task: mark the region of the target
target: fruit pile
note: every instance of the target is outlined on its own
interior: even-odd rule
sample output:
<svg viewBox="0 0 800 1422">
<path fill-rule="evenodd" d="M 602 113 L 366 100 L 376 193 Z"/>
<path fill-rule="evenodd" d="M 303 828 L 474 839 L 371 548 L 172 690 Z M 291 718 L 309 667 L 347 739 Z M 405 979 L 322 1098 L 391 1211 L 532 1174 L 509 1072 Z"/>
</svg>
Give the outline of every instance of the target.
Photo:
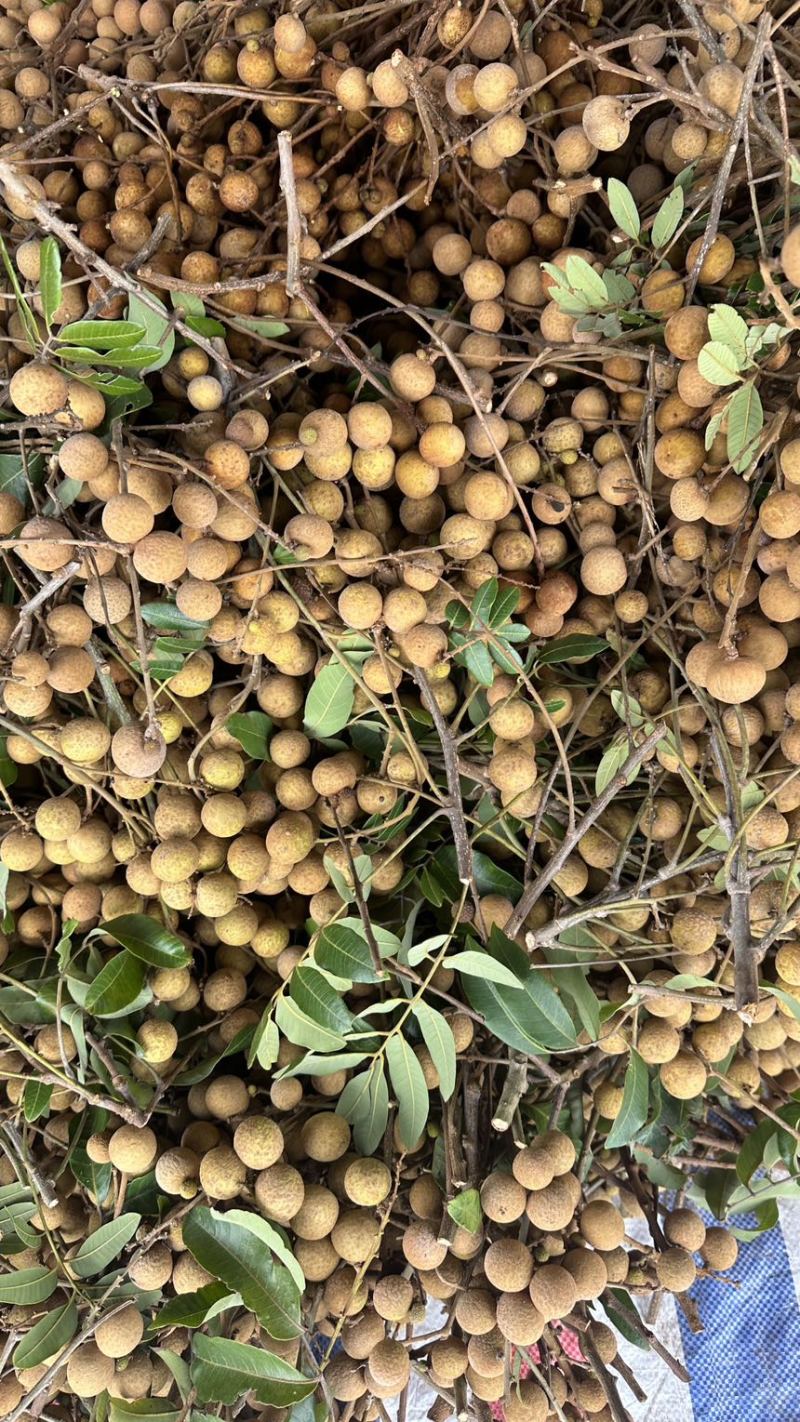
<svg viewBox="0 0 800 1422">
<path fill-rule="evenodd" d="M 800 431 L 794 410 L 800 325 L 799 118 L 786 25 L 759 0 L 675 4 L 660 25 L 634 7 L 621 34 L 597 0 L 379 7 L 324 0 L 289 5 L 158 0 L 19 0 L 0 15 L 0 377 L 0 655 L 0 1419 L 211 1422 L 230 1407 L 260 1422 L 384 1422 L 405 1417 L 412 1381 L 428 1386 L 431 1422 L 626 1422 L 619 1334 L 659 1350 L 641 1306 L 666 1289 L 695 1325 L 694 1281 L 735 1272 L 739 1244 L 777 1222 L 776 1198 L 796 1188 L 800 1117 Z"/>
</svg>

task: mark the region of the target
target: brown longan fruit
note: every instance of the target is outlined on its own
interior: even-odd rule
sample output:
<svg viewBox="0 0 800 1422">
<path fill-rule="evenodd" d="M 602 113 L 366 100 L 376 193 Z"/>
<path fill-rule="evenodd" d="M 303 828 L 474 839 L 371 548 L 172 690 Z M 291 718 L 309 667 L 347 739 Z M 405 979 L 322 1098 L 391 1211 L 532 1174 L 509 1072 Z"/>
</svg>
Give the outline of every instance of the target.
<svg viewBox="0 0 800 1422">
<path fill-rule="evenodd" d="M 733 266 L 736 256 L 735 249 L 730 238 L 723 233 L 718 233 L 713 239 L 699 267 L 698 280 L 702 285 L 714 285 L 724 280 Z M 687 273 L 692 274 L 704 245 L 704 237 L 695 238 L 688 248 L 685 260 L 685 269 Z"/>
<path fill-rule="evenodd" d="M 513 1383 L 511 1390 L 503 1399 L 503 1410 L 506 1422 L 545 1422 L 550 1410 L 547 1395 L 534 1378 L 525 1378 Z"/>
<path fill-rule="evenodd" d="M 603 1250 L 613 1249 L 622 1244 L 625 1234 L 625 1223 L 620 1211 L 609 1202 L 599 1200 L 588 1203 L 580 1215 L 580 1232 L 584 1239 L 595 1248 Z"/>
<path fill-rule="evenodd" d="M 414 1297 L 414 1289 L 410 1280 L 401 1275 L 383 1275 L 376 1283 L 372 1297 L 372 1306 L 381 1318 L 394 1323 L 403 1321 L 411 1309 Z"/>
<path fill-rule="evenodd" d="M 690 1100 L 700 1095 L 704 1089 L 707 1078 L 706 1068 L 698 1058 L 689 1052 L 682 1050 L 673 1059 L 659 1067 L 659 1076 L 662 1084 L 669 1094 L 681 1100 Z"/>
<path fill-rule="evenodd" d="M 143 727 L 132 723 L 118 728 L 111 740 L 111 753 L 115 766 L 125 774 L 137 778 L 148 778 L 156 773 L 162 766 L 166 757 L 166 745 L 162 734 L 157 728 Z"/>
<path fill-rule="evenodd" d="M 67 1383 L 76 1396 L 83 1398 L 93 1398 L 105 1391 L 113 1379 L 115 1371 L 113 1358 L 102 1353 L 95 1341 L 88 1341 L 73 1352 L 67 1361 L 66 1370 Z"/>
<path fill-rule="evenodd" d="M 507 1223 L 520 1219 L 524 1211 L 527 1198 L 525 1189 L 513 1176 L 497 1170 L 485 1178 L 481 1188 L 481 1202 L 484 1214 L 491 1220 L 500 1223 Z"/>
<path fill-rule="evenodd" d="M 580 580 L 587 591 L 599 596 L 608 596 L 620 591 L 627 578 L 627 570 L 624 556 L 618 547 L 602 546 L 590 549 L 582 559 L 580 567 Z"/>
<path fill-rule="evenodd" d="M 700 1216 L 693 1210 L 684 1207 L 668 1211 L 664 1223 L 664 1231 L 669 1243 L 692 1253 L 701 1249 L 706 1237 L 706 1227 Z"/>
<path fill-rule="evenodd" d="M 391 1174 L 384 1163 L 376 1159 L 362 1159 L 352 1161 L 345 1172 L 344 1181 L 344 1188 L 348 1197 L 356 1206 L 373 1207 L 382 1203 L 388 1196 L 391 1186 Z"/>
<path fill-rule="evenodd" d="M 370 1352 L 366 1370 L 367 1382 L 378 1396 L 394 1396 L 400 1393 L 407 1384 L 410 1374 L 410 1359 L 407 1350 L 399 1340 L 385 1339 Z"/>
<path fill-rule="evenodd" d="M 350 1142 L 350 1127 L 346 1120 L 332 1112 L 321 1112 L 308 1118 L 301 1131 L 301 1140 L 304 1151 L 310 1159 L 324 1163 L 331 1162 L 340 1158 L 348 1149 Z"/>
<path fill-rule="evenodd" d="M 436 383 L 435 371 L 423 352 L 419 351 L 415 354 L 409 352 L 396 357 L 389 368 L 389 377 L 392 388 L 399 397 L 416 403 L 432 394 Z"/>
<path fill-rule="evenodd" d="M 630 123 L 623 103 L 613 95 L 601 94 L 587 103 L 581 116 L 581 123 L 585 134 L 590 144 L 596 149 L 609 152 L 619 149 L 627 140 L 630 130 Z"/>
<path fill-rule="evenodd" d="M 665 326 L 664 339 L 668 350 L 681 360 L 691 360 L 696 358 L 701 348 L 708 341 L 708 313 L 705 307 L 689 305 L 669 316 Z"/>
<path fill-rule="evenodd" d="M 123 1125 L 113 1132 L 108 1145 L 109 1160 L 115 1168 L 130 1176 L 143 1175 L 151 1169 L 157 1154 L 157 1140 L 154 1132 L 148 1127 L 138 1127 Z"/>
<path fill-rule="evenodd" d="M 561 1265 L 572 1277 L 575 1283 L 576 1293 L 579 1300 L 590 1301 L 600 1297 L 608 1282 L 608 1273 L 602 1255 L 592 1250 L 578 1247 L 567 1251 L 561 1258 Z"/>
<path fill-rule="evenodd" d="M 660 1286 L 674 1293 L 682 1293 L 691 1288 L 697 1278 L 697 1268 L 690 1252 L 686 1249 L 674 1246 L 657 1255 L 655 1265 L 657 1278 Z"/>
<path fill-rule="evenodd" d="M 95 1330 L 95 1342 L 100 1352 L 106 1357 L 114 1359 L 128 1356 L 137 1347 L 143 1336 L 144 1330 L 144 1319 L 135 1305 L 131 1303 L 108 1319 L 100 1322 Z"/>
<path fill-rule="evenodd" d="M 38 516 L 28 520 L 23 526 L 14 550 L 26 565 L 39 571 L 50 573 L 61 569 L 77 555 L 69 533 L 64 524 L 54 519 Z"/>
<path fill-rule="evenodd" d="M 66 404 L 69 392 L 67 378 L 59 371 L 43 362 L 29 361 L 12 375 L 9 385 L 8 393 L 12 403 L 20 414 L 31 417 L 51 415 L 62 409 Z"/>
<path fill-rule="evenodd" d="M 504 1236 L 491 1244 L 484 1257 L 484 1271 L 489 1282 L 501 1292 L 518 1292 L 526 1288 L 530 1282 L 533 1271 L 533 1259 L 530 1249 L 519 1240 Z"/>
<path fill-rule="evenodd" d="M 722 1272 L 729 1270 L 736 1262 L 738 1255 L 738 1244 L 733 1234 L 726 1228 L 719 1226 L 712 1226 L 707 1229 L 704 1241 L 701 1247 L 702 1258 L 709 1268 Z"/>
<path fill-rule="evenodd" d="M 791 228 L 782 246 L 780 256 L 780 264 L 787 279 L 794 287 L 800 287 L 800 223 Z"/>
<path fill-rule="evenodd" d="M 545 1322 L 562 1317 L 573 1309 L 578 1297 L 576 1282 L 572 1274 L 560 1264 L 550 1263 L 536 1268 L 530 1283 L 529 1291 L 531 1300 Z"/>
</svg>

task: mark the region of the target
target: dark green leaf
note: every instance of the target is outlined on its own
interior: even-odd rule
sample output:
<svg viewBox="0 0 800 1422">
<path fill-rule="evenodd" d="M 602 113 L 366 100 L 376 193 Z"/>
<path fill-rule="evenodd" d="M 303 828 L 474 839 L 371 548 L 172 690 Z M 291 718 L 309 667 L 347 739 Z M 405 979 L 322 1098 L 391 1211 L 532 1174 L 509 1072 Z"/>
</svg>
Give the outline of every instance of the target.
<svg viewBox="0 0 800 1422">
<path fill-rule="evenodd" d="M 208 1337 L 201 1333 L 195 1333 L 192 1342 L 191 1379 L 200 1402 L 236 1403 L 245 1393 L 252 1392 L 260 1402 L 279 1407 L 287 1406 L 311 1394 L 316 1388 L 316 1380 L 304 1378 L 294 1367 L 267 1351 L 228 1339 Z"/>
<path fill-rule="evenodd" d="M 290 980 L 290 996 L 302 1013 L 328 1031 L 346 1036 L 353 1024 L 352 1014 L 339 994 L 315 967 L 300 964 L 292 974 Z"/>
<path fill-rule="evenodd" d="M 22 985 L 0 988 L 0 1013 L 11 1023 L 22 1025 L 42 1025 L 55 1022 L 56 1018 L 55 1006 L 57 989 L 57 978 L 38 979 L 35 986 L 27 988 Z"/>
<path fill-rule="evenodd" d="M 532 1055 L 551 1050 L 567 1050 L 574 1048 L 576 1040 L 575 1028 L 564 1006 L 553 989 L 540 971 L 533 971 L 525 987 L 507 988 L 471 976 L 462 983 L 470 1005 L 484 1017 L 487 1027 L 509 1046 Z"/>
<path fill-rule="evenodd" d="M 191 953 L 176 935 L 152 918 L 143 914 L 131 914 L 120 916 L 99 925 L 96 932 L 105 934 L 112 938 L 136 958 L 152 967 L 175 968 L 187 966 L 192 960 Z"/>
<path fill-rule="evenodd" d="M 18 766 L 7 754 L 7 735 L 0 735 L 0 784 L 8 788 L 14 784 L 18 777 Z"/>
<path fill-rule="evenodd" d="M 608 649 L 608 644 L 605 639 L 587 634 L 578 633 L 549 642 L 542 650 L 536 653 L 536 661 L 538 665 L 552 665 L 565 662 L 575 662 L 587 660 Z"/>
<path fill-rule="evenodd" d="M 314 740 L 334 735 L 346 725 L 352 713 L 356 685 L 346 663 L 335 659 L 321 670 L 315 679 L 306 700 L 304 712 L 304 725 L 307 732 Z"/>
<path fill-rule="evenodd" d="M 54 1291 L 58 1283 L 58 1276 L 55 1270 L 41 1265 L 0 1275 L 0 1304 L 29 1305 L 41 1303 L 47 1300 Z"/>
<path fill-rule="evenodd" d="M 617 1287 L 608 1289 L 601 1299 L 602 1307 L 613 1324 L 626 1340 L 645 1351 L 649 1351 L 650 1345 L 643 1326 L 639 1324 L 639 1317 L 632 1299 L 625 1289 Z"/>
<path fill-rule="evenodd" d="M 72 1340 L 78 1328 L 78 1313 L 75 1304 L 70 1301 L 48 1313 L 27 1332 L 15 1348 L 12 1359 L 14 1367 L 18 1370 L 36 1367 L 52 1358 Z"/>
<path fill-rule="evenodd" d="M 130 1212 L 121 1215 L 101 1226 L 87 1237 L 70 1263 L 71 1270 L 80 1278 L 86 1278 L 102 1273 L 105 1268 L 120 1255 L 125 1246 L 132 1238 L 141 1223 L 141 1214 Z"/>
<path fill-rule="evenodd" d="M 373 983 L 377 979 L 370 948 L 361 925 L 351 927 L 341 922 L 335 922 L 325 926 L 320 932 L 314 948 L 314 957 L 319 966 L 334 975 L 352 982 Z"/>
<path fill-rule="evenodd" d="M 183 1239 L 199 1264 L 241 1296 L 246 1308 L 255 1314 L 273 1339 L 284 1341 L 297 1337 L 302 1330 L 300 1320 L 300 1291 L 285 1267 L 272 1258 L 269 1252 L 254 1248 L 254 1235 L 247 1229 L 230 1221 L 218 1211 L 196 1205 L 183 1222 Z"/>
<path fill-rule="evenodd" d="M 649 1101 L 649 1077 L 647 1067 L 643 1059 L 635 1049 L 631 1048 L 624 1081 L 623 1098 L 621 1106 L 606 1140 L 608 1149 L 631 1144 L 647 1121 Z"/>
<path fill-rule="evenodd" d="M 37 487 L 41 484 L 44 471 L 44 460 L 41 455 L 33 454 L 24 461 L 21 453 L 1 453 L 0 458 L 0 492 L 13 494 L 24 505 L 30 504 L 30 486 Z"/>
<path fill-rule="evenodd" d="M 276 999 L 275 1008 L 275 1021 L 279 1029 L 294 1044 L 318 1051 L 339 1051 L 347 1046 L 346 1038 L 339 1033 L 328 1030 L 299 1009 L 296 1002 L 290 997 L 283 995 Z"/>
<path fill-rule="evenodd" d="M 86 1010 L 99 1017 L 110 1016 L 125 1012 L 138 997 L 144 985 L 144 966 L 130 953 L 124 951 L 113 956 L 89 985 L 85 1000 Z"/>
<path fill-rule="evenodd" d="M 268 746 L 272 725 L 272 719 L 260 710 L 235 714 L 228 718 L 226 725 L 228 732 L 237 739 L 249 757 L 262 761 L 269 760 Z"/>
<path fill-rule="evenodd" d="M 397 1133 L 401 1145 L 409 1150 L 415 1148 L 424 1130 L 428 1117 L 430 1104 L 428 1090 L 420 1064 L 410 1045 L 398 1032 L 386 1040 L 385 1053 L 392 1086 L 398 1102 Z"/>
<path fill-rule="evenodd" d="M 169 1300 L 154 1318 L 152 1325 L 153 1331 L 160 1331 L 169 1327 L 184 1326 L 192 1328 L 199 1327 L 217 1311 L 216 1306 L 224 1300 L 237 1298 L 220 1280 L 214 1280 L 197 1291 L 179 1295 Z"/>
<path fill-rule="evenodd" d="M 439 1090 L 444 1101 L 449 1100 L 455 1088 L 456 1076 L 456 1050 L 452 1029 L 442 1014 L 424 1001 L 419 1000 L 414 1003 L 413 1013 L 431 1057 L 439 1078 Z"/>
<path fill-rule="evenodd" d="M 32 1079 L 26 1083 L 23 1095 L 23 1111 L 26 1121 L 33 1123 L 42 1116 L 48 1113 L 53 1089 L 52 1085 Z"/>
<path fill-rule="evenodd" d="M 222 1049 L 208 1054 L 195 1064 L 184 1069 L 173 1078 L 173 1084 L 177 1086 L 189 1086 L 205 1080 L 215 1069 L 219 1062 L 248 1048 L 254 1035 L 252 1026 L 248 1025 L 241 1029 Z"/>
<path fill-rule="evenodd" d="M 251 1211 L 245 1211 L 237 1209 L 229 1209 L 226 1213 L 226 1219 L 241 1226 L 256 1236 L 273 1252 L 288 1271 L 296 1285 L 298 1293 L 302 1294 L 306 1286 L 306 1281 L 302 1268 L 293 1253 L 284 1231 Z"/>
<path fill-rule="evenodd" d="M 777 1135 L 779 1128 L 770 1119 L 765 1119 L 746 1136 L 736 1161 L 736 1173 L 740 1182 L 746 1185 L 763 1161 L 765 1149 L 769 1140 Z"/>
</svg>

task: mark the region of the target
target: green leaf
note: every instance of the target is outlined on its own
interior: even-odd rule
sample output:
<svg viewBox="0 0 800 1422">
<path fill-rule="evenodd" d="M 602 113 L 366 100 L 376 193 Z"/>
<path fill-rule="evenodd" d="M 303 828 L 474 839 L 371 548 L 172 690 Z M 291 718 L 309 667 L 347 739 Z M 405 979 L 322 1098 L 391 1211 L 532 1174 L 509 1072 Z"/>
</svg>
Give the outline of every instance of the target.
<svg viewBox="0 0 800 1422">
<path fill-rule="evenodd" d="M 587 660 L 608 649 L 608 642 L 603 638 L 581 633 L 577 633 L 566 637 L 549 642 L 542 650 L 536 653 L 536 665 L 551 665 L 567 662 Z"/>
<path fill-rule="evenodd" d="M 382 1060 L 376 1059 L 368 1070 L 350 1079 L 337 1101 L 336 1111 L 352 1124 L 356 1147 L 365 1155 L 370 1155 L 377 1149 L 386 1129 L 389 1105 L 388 1090 Z"/>
<path fill-rule="evenodd" d="M 101 1226 L 87 1237 L 70 1263 L 71 1270 L 80 1278 L 86 1278 L 102 1273 L 109 1263 L 115 1260 L 135 1234 L 141 1222 L 141 1215 L 137 1213 L 125 1213 Z"/>
<path fill-rule="evenodd" d="M 136 346 L 131 348 L 117 349 L 107 353 L 100 353 L 89 348 L 77 347 L 59 348 L 56 353 L 59 359 L 81 365 L 89 365 L 94 368 L 112 367 L 116 369 L 131 369 L 144 371 L 150 367 L 160 353 L 158 346 Z"/>
<path fill-rule="evenodd" d="M 659 249 L 664 248 L 670 241 L 674 235 L 681 221 L 685 205 L 685 195 L 682 187 L 676 186 L 668 195 L 661 204 L 653 222 L 650 234 L 653 246 Z"/>
<path fill-rule="evenodd" d="M 327 1031 L 345 1036 L 352 1030 L 353 1018 L 342 997 L 314 966 L 302 964 L 294 969 L 290 979 L 290 996 L 302 1013 Z"/>
<path fill-rule="evenodd" d="M 28 456 L 26 463 L 20 453 L 1 453 L 0 458 L 0 492 L 12 493 L 24 506 L 30 503 L 30 486 L 37 487 L 41 484 L 44 471 L 44 461 L 43 456 L 36 454 Z"/>
<path fill-rule="evenodd" d="M 336 976 L 351 982 L 372 983 L 378 980 L 373 964 L 371 951 L 361 924 L 351 920 L 353 927 L 343 922 L 334 922 L 323 927 L 316 940 L 314 950 L 314 959 L 320 967 Z"/>
<path fill-rule="evenodd" d="M 306 700 L 304 712 L 304 724 L 306 732 L 314 739 L 322 739 L 334 735 L 346 725 L 352 713 L 355 691 L 355 684 L 347 664 L 335 659 L 322 669 L 315 679 Z"/>
<path fill-rule="evenodd" d="M 443 960 L 442 967 L 453 969 L 461 973 L 518 990 L 522 988 L 522 983 L 512 970 L 486 953 L 476 950 L 467 949 L 448 956 Z"/>
<path fill-rule="evenodd" d="M 252 1036 L 254 1035 L 252 1026 L 248 1025 L 239 1030 L 231 1040 L 220 1050 L 209 1054 L 193 1065 L 178 1073 L 172 1080 L 174 1086 L 184 1086 L 193 1085 L 206 1079 L 215 1069 L 218 1064 L 227 1057 L 234 1055 L 250 1046 Z"/>
<path fill-rule="evenodd" d="M 31 1305 L 44 1302 L 51 1296 L 58 1284 L 58 1276 L 55 1270 L 42 1265 L 21 1270 L 16 1270 L 7 1274 L 0 1275 L 0 1304 Z"/>
<path fill-rule="evenodd" d="M 100 924 L 95 932 L 104 934 L 112 938 L 136 958 L 152 967 L 163 968 L 177 968 L 188 966 L 192 960 L 191 953 L 176 935 L 149 916 L 129 914 L 120 916 Z"/>
<path fill-rule="evenodd" d="M 145 325 L 127 321 L 86 320 L 68 324 L 60 328 L 58 335 L 59 342 L 82 347 L 91 347 L 101 350 L 125 349 L 138 344 L 146 335 Z"/>
<path fill-rule="evenodd" d="M 153 362 L 144 367 L 148 372 L 162 368 L 172 356 L 175 343 L 175 334 L 169 314 L 161 301 L 149 292 L 146 303 L 141 296 L 133 294 L 129 297 L 127 318 L 144 326 L 144 340 L 147 345 L 156 348 L 157 354 Z"/>
<path fill-rule="evenodd" d="M 109 1422 L 131 1422 L 131 1419 L 147 1418 L 149 1422 L 175 1422 L 181 1414 L 181 1410 L 163 1398 L 144 1398 L 133 1400 L 110 1397 L 109 1402 Z"/>
<path fill-rule="evenodd" d="M 292 998 L 282 995 L 275 1000 L 275 1020 L 279 1029 L 294 1044 L 318 1051 L 337 1051 L 347 1046 L 345 1037 L 339 1033 L 328 1030 L 303 1012 Z"/>
<path fill-rule="evenodd" d="M 639 1316 L 632 1299 L 625 1289 L 617 1288 L 610 1288 L 605 1292 L 600 1301 L 604 1311 L 615 1327 L 627 1341 L 645 1351 L 649 1351 L 650 1345 L 646 1335 L 639 1325 Z M 615 1299 L 622 1307 L 615 1307 L 612 1301 Z"/>
<path fill-rule="evenodd" d="M 608 294 L 602 278 L 584 258 L 574 255 L 566 257 L 565 267 L 566 273 L 571 286 L 586 302 L 591 308 L 601 309 L 608 304 Z"/>
<path fill-rule="evenodd" d="M 192 1255 L 202 1267 L 240 1295 L 246 1308 L 256 1315 L 271 1337 L 280 1341 L 287 1341 L 298 1336 L 302 1330 L 300 1320 L 300 1291 L 285 1267 L 274 1260 L 269 1252 L 255 1248 L 253 1233 L 216 1210 L 197 1205 L 183 1221 L 183 1238 Z"/>
<path fill-rule="evenodd" d="M 736 1164 L 736 1174 L 741 1183 L 746 1185 L 762 1163 L 768 1142 L 776 1137 L 780 1128 L 771 1120 L 765 1119 L 756 1128 L 751 1131 L 744 1141 L 737 1157 Z"/>
<path fill-rule="evenodd" d="M 332 1074 L 340 1070 L 348 1070 L 364 1061 L 368 1054 L 364 1052 L 345 1052 L 328 1055 L 321 1055 L 310 1052 L 294 1065 L 284 1069 L 280 1073 L 280 1079 L 301 1075 L 323 1076 Z"/>
<path fill-rule="evenodd" d="M 443 1100 L 449 1100 L 455 1088 L 456 1078 L 456 1050 L 452 1029 L 442 1014 L 420 999 L 413 1005 L 413 1014 L 416 1020 L 439 1077 L 439 1089 Z"/>
<path fill-rule="evenodd" d="M 236 1209 L 231 1209 L 226 1212 L 226 1218 L 257 1236 L 276 1256 L 285 1267 L 296 1284 L 299 1294 L 305 1290 L 306 1282 L 302 1268 L 292 1252 L 282 1232 L 275 1226 L 253 1212 Z"/>
<path fill-rule="evenodd" d="M 244 1394 L 252 1392 L 260 1402 L 278 1407 L 285 1407 L 308 1396 L 315 1390 L 316 1380 L 305 1378 L 292 1366 L 273 1354 L 259 1348 L 228 1339 L 208 1337 L 201 1333 L 195 1333 L 192 1343 L 191 1380 L 200 1402 L 216 1402 L 231 1404 L 239 1401 Z"/>
<path fill-rule="evenodd" d="M 595 794 L 600 795 L 621 771 L 631 752 L 631 747 L 627 736 L 623 735 L 612 742 L 602 756 L 595 775 Z M 629 786 L 639 773 L 636 767 L 627 778 L 626 782 Z"/>
<path fill-rule="evenodd" d="M 483 1216 L 480 1194 L 477 1189 L 472 1188 L 463 1191 L 454 1197 L 447 1205 L 447 1213 L 460 1227 L 474 1234 L 482 1228 Z"/>
<path fill-rule="evenodd" d="M 184 1326 L 194 1328 L 199 1327 L 219 1311 L 217 1306 L 225 1301 L 237 1299 L 237 1295 L 231 1293 L 224 1283 L 215 1280 L 196 1291 L 180 1295 L 168 1300 L 153 1319 L 152 1330 L 159 1332 L 169 1327 Z"/>
<path fill-rule="evenodd" d="M 58 245 L 52 236 L 47 236 L 41 241 L 39 253 L 40 268 L 39 287 L 45 323 L 49 330 L 55 313 L 61 305 L 62 293 L 61 259 Z"/>
<path fill-rule="evenodd" d="M 627 186 L 617 179 L 613 177 L 608 180 L 607 192 L 610 211 L 615 223 L 623 232 L 634 240 L 638 239 L 641 228 L 641 222 L 635 201 Z"/>
<path fill-rule="evenodd" d="M 631 1048 L 624 1081 L 623 1100 L 619 1112 L 614 1121 L 606 1140 L 607 1149 L 630 1144 L 647 1121 L 649 1102 L 649 1077 L 647 1067 L 643 1059 L 635 1049 Z"/>
<path fill-rule="evenodd" d="M 800 1021 L 800 1001 L 789 993 L 784 990 L 779 988 L 772 984 L 765 982 L 760 985 L 764 990 L 784 1004 L 792 1014 L 796 1020 Z"/>
<path fill-rule="evenodd" d="M 272 724 L 271 718 L 259 710 L 250 712 L 234 714 L 227 719 L 226 726 L 227 731 L 238 740 L 248 756 L 256 760 L 265 761 L 269 759 L 268 747 Z"/>
<path fill-rule="evenodd" d="M 748 327 L 746 322 L 732 306 L 722 303 L 716 303 L 710 308 L 708 319 L 708 328 L 711 341 L 721 343 L 730 349 L 736 356 L 741 367 L 746 358 L 747 351 Z"/>
<path fill-rule="evenodd" d="M 205 630 L 209 624 L 190 619 L 171 603 L 154 601 L 142 604 L 142 619 L 148 625 L 160 631 L 196 632 L 201 629 Z"/>
<path fill-rule="evenodd" d="M 409 1043 L 397 1032 L 386 1040 L 385 1053 L 391 1082 L 398 1104 L 397 1132 L 401 1146 L 410 1151 L 416 1146 L 424 1130 L 428 1117 L 430 1104 L 428 1090 L 420 1064 Z"/>
<path fill-rule="evenodd" d="M 13 1366 L 18 1370 L 36 1367 L 54 1357 L 71 1341 L 77 1331 L 78 1323 L 78 1313 L 75 1304 L 70 1301 L 48 1313 L 29 1330 L 17 1345 L 13 1354 Z"/>
<path fill-rule="evenodd" d="M 735 382 L 740 378 L 741 364 L 736 352 L 721 342 L 712 340 L 705 344 L 700 351 L 697 360 L 698 371 L 703 378 L 713 385 L 724 386 Z"/>
<path fill-rule="evenodd" d="M 754 445 L 763 427 L 764 421 L 763 408 L 758 391 L 752 382 L 748 382 L 732 394 L 727 404 L 727 452 L 735 470 L 740 473 L 746 470 L 754 455 Z"/>
<path fill-rule="evenodd" d="M 576 1032 L 566 1008 L 539 970 L 533 972 L 524 987 L 506 988 L 482 979 L 468 977 L 463 985 L 471 1007 L 483 1017 L 489 1030 L 511 1047 L 531 1055 L 552 1050 L 568 1050 L 575 1047 Z"/>
<path fill-rule="evenodd" d="M 252 1066 L 255 1061 L 265 1070 L 269 1070 L 277 1061 L 280 1043 L 278 1028 L 272 1017 L 268 1008 L 264 1013 L 251 1040 L 247 1058 L 248 1066 Z"/>
<path fill-rule="evenodd" d="M 492 657 L 489 648 L 484 641 L 473 641 L 466 644 L 458 654 L 457 659 L 467 670 L 474 681 L 479 685 L 488 687 L 494 684 L 494 671 Z"/>
<path fill-rule="evenodd" d="M 238 318 L 238 324 L 258 335 L 268 338 L 274 338 L 286 334 L 290 328 L 284 322 L 250 318 Z"/>
<path fill-rule="evenodd" d="M 16 782 L 18 775 L 18 768 L 16 763 L 10 759 L 7 753 L 7 735 L 0 735 L 0 784 L 8 788 Z"/>
<path fill-rule="evenodd" d="M 569 951 L 561 948 L 546 949 L 547 960 L 564 966 L 559 966 L 555 975 L 562 997 L 565 993 L 572 1001 L 582 1026 L 593 1041 L 600 1036 L 600 1004 L 588 981 L 585 969 L 571 961 L 575 957 Z"/>
<path fill-rule="evenodd" d="M 27 1122 L 32 1123 L 48 1113 L 53 1090 L 52 1085 L 32 1079 L 26 1083 L 23 1095 L 23 1113 Z"/>
<path fill-rule="evenodd" d="M 138 997 L 144 985 L 144 968 L 141 962 L 130 953 L 124 951 L 113 956 L 89 985 L 85 1000 L 86 1011 L 100 1017 L 124 1013 Z"/>
</svg>

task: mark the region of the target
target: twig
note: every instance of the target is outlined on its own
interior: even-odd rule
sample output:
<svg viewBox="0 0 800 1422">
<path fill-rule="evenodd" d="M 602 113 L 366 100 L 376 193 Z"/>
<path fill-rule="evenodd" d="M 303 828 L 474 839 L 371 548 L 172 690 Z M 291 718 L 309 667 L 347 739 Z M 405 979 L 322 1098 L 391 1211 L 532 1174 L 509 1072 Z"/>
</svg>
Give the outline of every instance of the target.
<svg viewBox="0 0 800 1422">
<path fill-rule="evenodd" d="M 20 636 L 34 612 L 59 590 L 65 583 L 79 571 L 81 564 L 80 560 L 71 560 L 45 583 L 38 590 L 18 611 L 18 621 L 11 638 L 12 643 Z"/>
<path fill-rule="evenodd" d="M 528 1071 L 527 1062 L 523 1059 L 513 1060 L 509 1066 L 500 1099 L 492 1121 L 493 1130 L 503 1132 L 509 1129 L 515 1113 L 528 1085 Z"/>
<path fill-rule="evenodd" d="M 657 724 L 637 748 L 632 751 L 618 773 L 604 789 L 571 834 L 567 835 L 556 853 L 537 877 L 526 886 L 504 930 L 508 936 L 513 937 L 534 905 L 570 856 L 579 840 L 603 813 L 615 796 L 627 786 L 628 779 L 666 734 L 667 726 L 663 722 Z"/>
<path fill-rule="evenodd" d="M 447 810 L 453 832 L 459 881 L 469 887 L 478 908 L 477 893 L 474 887 L 471 845 L 467 829 L 460 786 L 457 747 L 433 694 L 426 671 L 412 666 L 411 672 L 419 687 L 423 704 L 431 716 L 442 748 L 448 795 Z"/>
<path fill-rule="evenodd" d="M 581 1336 L 581 1347 L 587 1359 L 591 1364 L 605 1391 L 609 1409 L 615 1422 L 632 1422 L 631 1414 L 624 1406 L 620 1397 L 616 1382 L 601 1359 L 597 1349 L 588 1331 Z"/>
<path fill-rule="evenodd" d="M 748 119 L 756 78 L 771 31 L 772 18 L 766 10 L 759 18 L 753 49 L 744 74 L 744 80 L 739 104 L 715 183 L 707 221 L 694 265 L 688 277 L 685 300 L 691 302 L 702 264 L 717 234 L 719 222 L 726 196 L 731 172 Z"/>
<path fill-rule="evenodd" d="M 300 245 L 302 232 L 297 198 L 292 149 L 292 136 L 290 130 L 284 129 L 279 132 L 277 142 L 279 158 L 279 184 L 285 200 L 287 216 L 287 263 L 285 284 L 287 293 L 290 297 L 298 295 L 299 279 Z"/>
</svg>

